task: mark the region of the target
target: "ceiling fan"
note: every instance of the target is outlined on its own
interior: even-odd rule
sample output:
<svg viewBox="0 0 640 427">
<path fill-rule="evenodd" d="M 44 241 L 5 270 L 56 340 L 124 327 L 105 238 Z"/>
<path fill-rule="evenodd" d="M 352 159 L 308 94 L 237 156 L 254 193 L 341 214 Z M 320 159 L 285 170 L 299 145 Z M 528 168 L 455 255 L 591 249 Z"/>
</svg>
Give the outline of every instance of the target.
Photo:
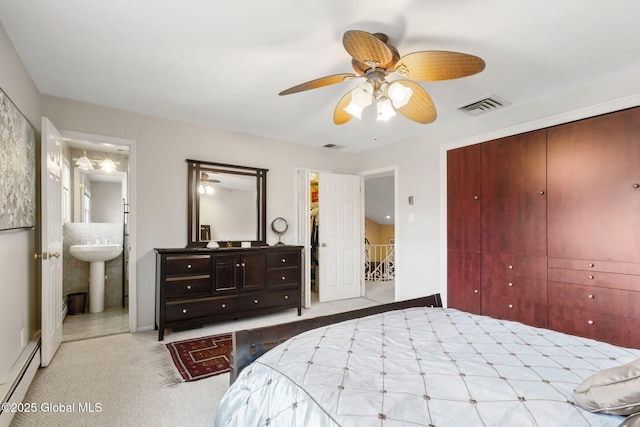
<svg viewBox="0 0 640 427">
<path fill-rule="evenodd" d="M 347 122 L 353 117 L 361 118 L 363 109 L 374 102 L 377 106 L 377 120 L 387 120 L 398 112 L 409 119 L 422 124 L 432 123 L 437 115 L 435 106 L 429 94 L 416 81 L 435 81 L 455 79 L 472 75 L 484 71 L 485 61 L 477 56 L 457 52 L 443 51 L 417 51 L 401 57 L 395 47 L 387 43 L 387 35 L 380 33 L 373 34 L 363 31 L 351 30 L 344 33 L 342 40 L 345 49 L 352 58 L 352 66 L 356 73 L 344 73 L 323 77 L 300 84 L 280 92 L 280 96 L 287 95 L 339 83 L 356 78 L 363 78 L 367 80 L 343 96 L 339 101 L 334 111 L 334 123 L 339 125 Z"/>
</svg>

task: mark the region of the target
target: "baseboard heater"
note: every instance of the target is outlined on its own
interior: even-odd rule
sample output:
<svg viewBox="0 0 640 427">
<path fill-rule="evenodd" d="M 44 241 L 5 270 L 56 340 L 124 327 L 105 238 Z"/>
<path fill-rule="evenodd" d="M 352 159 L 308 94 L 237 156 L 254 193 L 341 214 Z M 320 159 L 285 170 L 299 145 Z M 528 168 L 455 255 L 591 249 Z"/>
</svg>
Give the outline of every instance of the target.
<svg viewBox="0 0 640 427">
<path fill-rule="evenodd" d="M 31 383 L 40 365 L 40 348 L 41 346 L 40 333 L 38 332 L 24 349 L 11 371 L 12 376 L 15 380 L 5 390 L 3 385 L 0 389 L 5 392 L 2 401 L 2 409 L 7 404 L 17 404 L 22 402 Z M 5 411 L 0 409 L 0 427 L 6 427 L 10 425 L 12 419 L 15 414 L 13 411 Z"/>
</svg>

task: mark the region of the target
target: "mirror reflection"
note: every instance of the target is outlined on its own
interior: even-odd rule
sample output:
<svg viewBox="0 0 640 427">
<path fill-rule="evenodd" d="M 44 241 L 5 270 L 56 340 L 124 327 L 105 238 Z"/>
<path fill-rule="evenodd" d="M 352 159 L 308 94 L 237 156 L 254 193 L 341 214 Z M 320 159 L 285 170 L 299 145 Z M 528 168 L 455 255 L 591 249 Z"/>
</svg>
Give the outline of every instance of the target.
<svg viewBox="0 0 640 427">
<path fill-rule="evenodd" d="M 265 245 L 266 177 L 267 170 L 242 166 L 219 164 L 188 159 L 189 165 L 189 245 L 197 245 L 211 241 L 228 243 L 237 247 L 239 242 L 247 241 Z"/>
<path fill-rule="evenodd" d="M 64 141 L 63 150 L 65 157 L 62 174 L 63 182 L 63 217 L 65 222 L 100 223 L 123 223 L 124 204 L 128 198 L 128 147 L 114 146 L 106 146 L 80 141 Z"/>
</svg>

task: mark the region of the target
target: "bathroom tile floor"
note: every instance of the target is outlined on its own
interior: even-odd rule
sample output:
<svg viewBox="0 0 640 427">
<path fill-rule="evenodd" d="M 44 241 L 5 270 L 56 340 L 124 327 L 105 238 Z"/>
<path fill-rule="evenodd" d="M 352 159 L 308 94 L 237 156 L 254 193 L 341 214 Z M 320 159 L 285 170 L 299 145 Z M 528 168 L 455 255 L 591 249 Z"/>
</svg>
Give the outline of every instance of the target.
<svg viewBox="0 0 640 427">
<path fill-rule="evenodd" d="M 67 315 L 63 322 L 63 342 L 74 341 L 121 333 L 125 333 L 129 331 L 129 324 L 128 309 L 120 307 L 107 307 L 102 313 L 88 313 L 72 315 Z"/>
</svg>

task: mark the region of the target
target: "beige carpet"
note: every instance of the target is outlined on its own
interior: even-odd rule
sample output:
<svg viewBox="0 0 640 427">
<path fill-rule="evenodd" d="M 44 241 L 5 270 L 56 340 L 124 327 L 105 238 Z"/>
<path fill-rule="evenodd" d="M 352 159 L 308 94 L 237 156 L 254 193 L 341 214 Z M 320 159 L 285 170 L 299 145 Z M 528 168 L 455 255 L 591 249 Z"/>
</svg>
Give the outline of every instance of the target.
<svg viewBox="0 0 640 427">
<path fill-rule="evenodd" d="M 298 320 L 294 309 L 282 313 L 239 321 L 223 322 L 208 327 L 175 333 L 168 331 L 163 342 L 157 342 L 157 331 L 115 335 L 87 340 L 63 343 L 49 366 L 39 370 L 23 402 L 35 403 L 38 409 L 37 413 L 22 413 L 15 416 L 11 426 L 211 426 L 217 406 L 229 383 L 229 373 L 195 382 L 183 382 L 172 363 L 164 344 L 173 341 Z M 383 302 L 365 297 L 328 303 L 313 302 L 311 308 L 303 311 L 302 319 L 371 306 Z M 388 298 L 392 294 L 387 287 L 375 290 L 375 299 Z M 65 409 L 70 408 L 74 412 L 42 412 L 49 406 L 54 409 L 56 405 Z M 97 412 L 80 412 L 80 406 L 93 408 Z"/>
</svg>

